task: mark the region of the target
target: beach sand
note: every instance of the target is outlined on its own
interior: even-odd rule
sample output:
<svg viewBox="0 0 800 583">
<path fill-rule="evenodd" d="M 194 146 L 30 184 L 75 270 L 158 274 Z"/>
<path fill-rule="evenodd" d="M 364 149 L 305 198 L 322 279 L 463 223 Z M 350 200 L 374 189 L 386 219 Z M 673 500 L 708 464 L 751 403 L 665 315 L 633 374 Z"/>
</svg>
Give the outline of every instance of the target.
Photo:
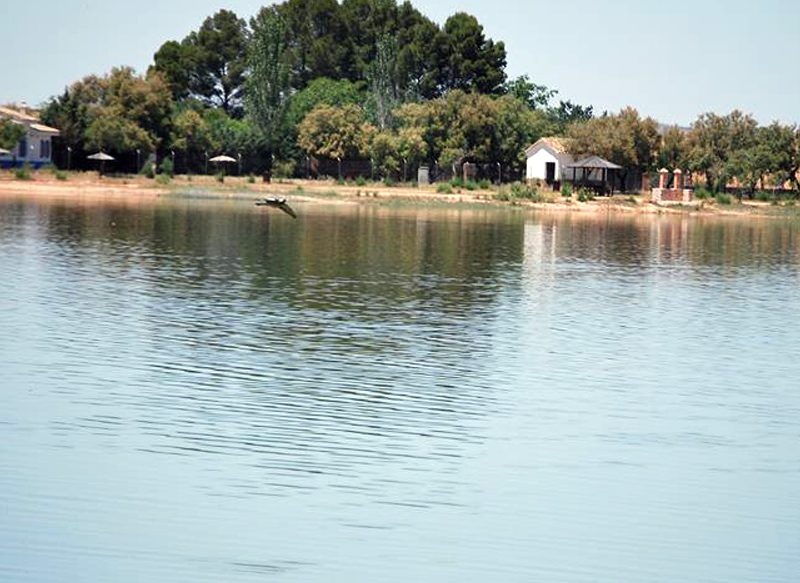
<svg viewBox="0 0 800 583">
<path fill-rule="evenodd" d="M 206 198 L 257 198 L 270 195 L 280 195 L 296 201 L 310 201 L 323 199 L 328 203 L 357 204 L 384 203 L 395 200 L 421 204 L 454 204 L 512 206 L 550 212 L 574 212 L 587 213 L 610 212 L 645 214 L 675 214 L 757 216 L 786 216 L 787 212 L 800 215 L 800 209 L 773 206 L 768 203 L 753 201 L 723 207 L 712 203 L 696 203 L 692 205 L 654 205 L 644 196 L 618 195 L 611 197 L 598 197 L 589 202 L 567 201 L 553 192 L 550 202 L 534 202 L 522 199 L 503 201 L 495 199 L 496 190 L 454 190 L 453 194 L 436 193 L 436 186 L 414 187 L 403 185 L 389 187 L 381 183 L 369 183 L 361 187 L 351 183 L 339 184 L 330 180 L 277 180 L 270 183 L 259 182 L 251 183 L 244 177 L 227 177 L 222 185 L 212 176 L 177 176 L 167 184 L 161 184 L 154 180 L 139 176 L 117 177 L 100 176 L 95 172 L 76 172 L 67 174 L 67 180 L 59 180 L 49 171 L 34 172 L 30 180 L 19 180 L 10 172 L 0 172 L 0 198 L 74 199 L 85 202 L 116 201 L 130 203 L 149 201 L 163 197 L 202 196 Z"/>
</svg>

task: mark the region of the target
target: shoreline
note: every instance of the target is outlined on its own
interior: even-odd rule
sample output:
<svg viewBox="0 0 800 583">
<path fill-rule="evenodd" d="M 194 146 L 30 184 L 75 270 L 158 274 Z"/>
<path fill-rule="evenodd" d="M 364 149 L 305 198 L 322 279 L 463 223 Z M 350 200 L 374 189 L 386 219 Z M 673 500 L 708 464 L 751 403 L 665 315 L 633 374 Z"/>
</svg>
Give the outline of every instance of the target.
<svg viewBox="0 0 800 583">
<path fill-rule="evenodd" d="M 592 201 L 580 202 L 575 199 L 565 200 L 556 193 L 544 193 L 552 199 L 547 202 L 536 202 L 526 199 L 498 200 L 497 189 L 469 191 L 463 188 L 452 193 L 437 193 L 435 185 L 416 187 L 408 185 L 387 186 L 382 183 L 370 183 L 360 186 L 351 183 L 343 184 L 330 180 L 310 180 L 300 179 L 278 180 L 270 183 L 250 182 L 244 177 L 227 177 L 223 185 L 210 176 L 177 176 L 165 185 L 141 176 L 115 177 L 100 177 L 94 172 L 67 173 L 67 180 L 60 180 L 46 171 L 39 171 L 27 180 L 15 179 L 12 175 L 0 176 L 0 198 L 32 197 L 38 199 L 79 198 L 84 201 L 114 200 L 127 202 L 148 201 L 170 197 L 181 198 L 236 199 L 257 198 L 269 195 L 280 195 L 299 202 L 325 202 L 345 204 L 385 204 L 393 202 L 415 205 L 440 205 L 487 206 L 495 208 L 515 208 L 540 212 L 569 213 L 622 213 L 642 215 L 674 215 L 708 217 L 800 218 L 800 207 L 789 204 L 774 205 L 768 202 L 752 201 L 723 205 L 707 201 L 696 201 L 690 205 L 674 204 L 653 204 L 641 194 L 627 194 L 596 198 Z"/>
</svg>

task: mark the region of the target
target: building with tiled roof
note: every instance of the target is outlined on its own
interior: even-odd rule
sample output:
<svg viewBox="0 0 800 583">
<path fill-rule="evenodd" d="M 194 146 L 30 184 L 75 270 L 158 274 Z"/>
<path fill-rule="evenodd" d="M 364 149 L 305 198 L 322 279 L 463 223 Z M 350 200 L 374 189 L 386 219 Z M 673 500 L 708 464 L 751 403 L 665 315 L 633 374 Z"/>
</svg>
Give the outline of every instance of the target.
<svg viewBox="0 0 800 583">
<path fill-rule="evenodd" d="M 6 168 L 22 166 L 26 163 L 35 168 L 52 163 L 52 138 L 61 134 L 58 129 L 42 124 L 33 111 L 24 107 L 14 106 L 2 106 L 0 110 L 0 118 L 8 119 L 15 123 L 22 125 L 26 128 L 26 134 L 20 141 L 8 154 L 0 154 L 0 167 Z"/>
<path fill-rule="evenodd" d="M 550 185 L 561 181 L 568 165 L 573 163 L 574 159 L 567 150 L 567 139 L 558 137 L 546 137 L 540 139 L 526 150 L 526 180 L 541 180 Z"/>
</svg>

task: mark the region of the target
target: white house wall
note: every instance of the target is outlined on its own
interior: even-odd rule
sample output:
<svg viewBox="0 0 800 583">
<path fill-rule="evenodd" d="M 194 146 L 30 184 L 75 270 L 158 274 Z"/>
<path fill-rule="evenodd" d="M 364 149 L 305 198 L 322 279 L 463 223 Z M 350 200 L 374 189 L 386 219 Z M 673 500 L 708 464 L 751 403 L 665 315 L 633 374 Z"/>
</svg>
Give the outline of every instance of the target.
<svg viewBox="0 0 800 583">
<path fill-rule="evenodd" d="M 546 180 L 546 163 L 555 163 L 555 177 L 561 177 L 561 164 L 558 158 L 546 149 L 540 149 L 527 159 L 526 174 L 526 179 L 531 180 L 539 179 Z"/>
<path fill-rule="evenodd" d="M 50 134 L 28 128 L 24 142 L 25 142 L 24 155 L 21 149 L 23 140 L 11 149 L 11 155 L 0 155 L 0 160 L 8 162 L 15 160 L 19 164 L 28 163 L 36 167 L 50 163 L 52 159 L 52 142 Z M 42 143 L 46 144 L 43 151 Z"/>
</svg>

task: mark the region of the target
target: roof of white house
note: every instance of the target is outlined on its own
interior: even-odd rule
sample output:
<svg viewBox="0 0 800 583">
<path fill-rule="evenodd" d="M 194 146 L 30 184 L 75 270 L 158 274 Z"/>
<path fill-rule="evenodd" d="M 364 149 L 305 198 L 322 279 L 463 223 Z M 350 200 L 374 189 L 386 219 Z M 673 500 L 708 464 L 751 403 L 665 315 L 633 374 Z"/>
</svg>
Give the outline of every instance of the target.
<svg viewBox="0 0 800 583">
<path fill-rule="evenodd" d="M 19 123 L 27 125 L 32 129 L 39 132 L 52 134 L 56 135 L 60 133 L 60 130 L 40 123 L 39 118 L 34 115 L 32 111 L 24 109 L 0 106 L 0 117 L 5 117 Z"/>
<path fill-rule="evenodd" d="M 60 130 L 41 124 L 37 123 L 33 123 L 30 125 L 31 129 L 44 133 L 55 134 L 60 134 Z"/>
<path fill-rule="evenodd" d="M 568 139 L 560 137 L 543 137 L 526 149 L 526 154 L 529 158 L 531 156 L 543 148 L 550 150 L 554 154 L 563 154 L 567 153 L 567 149 Z"/>
</svg>

